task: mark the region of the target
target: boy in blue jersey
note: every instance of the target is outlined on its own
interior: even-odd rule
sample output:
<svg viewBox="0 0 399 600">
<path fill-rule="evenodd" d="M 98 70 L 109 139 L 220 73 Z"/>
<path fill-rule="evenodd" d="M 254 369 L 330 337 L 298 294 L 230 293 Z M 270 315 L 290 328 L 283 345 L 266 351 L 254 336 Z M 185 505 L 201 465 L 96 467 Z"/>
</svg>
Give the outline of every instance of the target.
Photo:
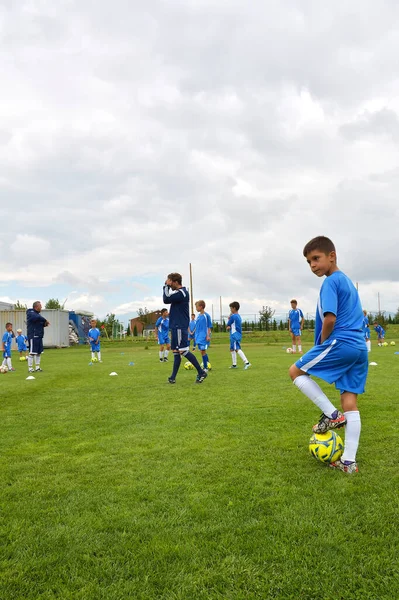
<svg viewBox="0 0 399 600">
<path fill-rule="evenodd" d="M 18 334 L 15 339 L 20 355 L 20 360 L 27 360 L 28 351 L 27 348 L 27 341 L 28 341 L 27 337 L 22 334 L 22 329 L 17 329 L 17 334 Z"/>
<path fill-rule="evenodd" d="M 160 346 L 159 354 L 159 358 L 160 362 L 168 362 L 168 354 L 170 350 L 169 327 L 168 311 L 165 307 L 161 311 L 161 316 L 157 320 L 155 324 L 155 335 L 157 336 L 158 342 Z"/>
<path fill-rule="evenodd" d="M 366 346 L 369 353 L 371 350 L 371 345 L 370 332 L 369 321 L 366 310 L 363 310 L 363 316 L 364 314 L 363 321 L 363 327 L 364 335 L 366 343 Z"/>
<path fill-rule="evenodd" d="M 169 384 L 175 384 L 177 374 L 181 364 L 182 355 L 192 364 L 197 371 L 196 383 L 201 384 L 208 375 L 200 366 L 194 354 L 190 353 L 188 337 L 189 313 L 189 295 L 187 290 L 182 284 L 182 276 L 178 273 L 170 273 L 167 277 L 163 290 L 163 300 L 165 304 L 170 304 L 169 324 L 171 332 L 171 347 L 174 357 L 174 363 L 172 373 L 168 380 Z"/>
<path fill-rule="evenodd" d="M 378 346 L 382 346 L 384 342 L 385 335 L 385 331 L 381 325 L 380 325 L 376 322 L 374 322 L 373 327 L 374 325 L 374 330 L 375 330 L 377 334 L 377 338 Z"/>
<path fill-rule="evenodd" d="M 191 320 L 189 324 L 188 330 L 188 334 L 189 346 L 192 339 L 193 342 L 193 351 L 195 351 L 196 347 L 195 331 L 196 325 L 196 316 L 195 314 L 191 314 Z"/>
<path fill-rule="evenodd" d="M 232 359 L 232 364 L 229 369 L 233 369 L 237 368 L 237 353 L 244 362 L 244 369 L 247 370 L 251 365 L 241 348 L 242 332 L 242 320 L 238 312 L 240 308 L 240 305 L 236 300 L 229 305 L 231 312 L 226 328 L 230 333 L 230 348 Z"/>
<path fill-rule="evenodd" d="M 355 287 L 348 277 L 340 271 L 336 263 L 336 251 L 333 243 L 328 237 L 318 236 L 306 244 L 303 253 L 313 273 L 320 277 L 327 276 L 321 287 L 317 306 L 315 330 L 315 346 L 290 367 L 289 374 L 295 386 L 319 407 L 322 413 L 319 423 L 313 426 L 314 433 L 323 433 L 329 430 L 346 426 L 345 445 L 343 454 L 340 460 L 330 463 L 332 467 L 348 473 L 354 473 L 358 471 L 356 460 L 361 428 L 360 414 L 357 405 L 357 396 L 364 392 L 368 369 L 368 354 L 362 329 L 363 321 L 363 314 L 358 293 Z M 318 385 L 309 375 L 315 375 L 328 383 L 334 383 L 340 394 L 343 414 L 333 405 Z"/>
<path fill-rule="evenodd" d="M 302 351 L 301 340 L 301 332 L 303 328 L 304 320 L 303 313 L 301 309 L 297 308 L 297 299 L 292 299 L 290 303 L 291 305 L 291 309 L 289 312 L 288 325 L 289 331 L 291 335 L 292 341 L 292 353 L 296 353 L 297 344 L 298 346 L 298 351 L 301 355 Z"/>
<path fill-rule="evenodd" d="M 207 352 L 209 346 L 210 336 L 210 330 L 208 321 L 207 317 L 207 313 L 205 313 L 205 302 L 202 300 L 200 300 L 195 303 L 196 310 L 199 313 L 196 320 L 196 341 L 198 349 L 201 353 L 203 361 L 203 366 L 205 371 L 208 372 L 208 362 L 209 360 Z"/>
<path fill-rule="evenodd" d="M 11 348 L 12 340 L 15 336 L 12 327 L 12 323 L 6 323 L 6 330 L 3 336 L 2 341 L 3 361 L 2 366 L 7 366 L 9 372 L 16 371 L 12 366 L 11 357 Z"/>
<path fill-rule="evenodd" d="M 101 358 L 100 341 L 100 332 L 97 326 L 97 319 L 90 319 L 90 328 L 88 332 L 88 339 L 91 346 L 91 360 L 95 360 L 97 353 L 98 362 L 102 362 Z"/>
</svg>

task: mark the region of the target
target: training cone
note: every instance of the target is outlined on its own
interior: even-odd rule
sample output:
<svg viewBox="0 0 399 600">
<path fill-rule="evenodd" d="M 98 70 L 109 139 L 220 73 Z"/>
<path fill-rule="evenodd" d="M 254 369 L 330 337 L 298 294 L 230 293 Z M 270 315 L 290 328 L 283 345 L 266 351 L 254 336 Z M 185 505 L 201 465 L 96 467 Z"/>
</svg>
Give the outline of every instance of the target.
<svg viewBox="0 0 399 600">
<path fill-rule="evenodd" d="M 33 376 L 29 376 L 25 379 L 28 380 L 33 380 L 36 378 Z"/>
<path fill-rule="evenodd" d="M 116 376 L 119 375 L 115 372 L 112 372 L 111 371 L 110 376 Z"/>
</svg>

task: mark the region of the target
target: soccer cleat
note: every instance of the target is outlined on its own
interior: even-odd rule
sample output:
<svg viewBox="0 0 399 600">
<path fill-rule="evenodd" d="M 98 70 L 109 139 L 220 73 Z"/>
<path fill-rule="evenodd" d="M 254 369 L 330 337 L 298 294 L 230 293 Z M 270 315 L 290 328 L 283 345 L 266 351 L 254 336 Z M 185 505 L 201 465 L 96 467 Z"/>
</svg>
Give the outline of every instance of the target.
<svg viewBox="0 0 399 600">
<path fill-rule="evenodd" d="M 35 372 L 43 372 L 43 371 L 40 367 L 36 367 Z"/>
<path fill-rule="evenodd" d="M 244 370 L 246 370 L 250 368 L 252 366 L 250 362 L 247 362 L 244 367 Z"/>
<path fill-rule="evenodd" d="M 237 365 L 232 365 L 228 368 L 231 369 L 236 369 L 237 367 Z"/>
<path fill-rule="evenodd" d="M 201 375 L 197 375 L 195 382 L 196 384 L 200 384 L 205 380 L 208 375 L 206 371 L 203 371 Z"/>
<path fill-rule="evenodd" d="M 11 368 L 10 367 L 9 372 L 15 372 L 15 368 Z"/>
<path fill-rule="evenodd" d="M 171 378 L 170 376 L 168 379 L 168 383 L 171 384 L 175 384 L 176 382 L 176 380 Z"/>
<path fill-rule="evenodd" d="M 33 368 L 29 368 L 28 371 L 28 372 L 33 373 L 34 371 L 34 369 Z"/>
<path fill-rule="evenodd" d="M 343 461 L 340 459 L 336 461 L 331 463 L 330 463 L 329 467 L 337 469 L 349 474 L 357 473 L 358 471 L 358 466 L 356 462 L 347 461 Z"/>
<path fill-rule="evenodd" d="M 163 362 L 169 362 L 168 359 L 169 358 L 165 358 L 164 357 Z"/>
<path fill-rule="evenodd" d="M 314 425 L 312 429 L 314 433 L 324 433 L 329 430 L 340 428 L 346 425 L 346 419 L 344 415 L 340 411 L 336 410 L 331 417 L 331 418 L 327 416 L 323 413 L 321 416 L 318 424 Z"/>
<path fill-rule="evenodd" d="M 164 362 L 164 359 L 162 358 L 159 359 L 160 362 Z"/>
</svg>

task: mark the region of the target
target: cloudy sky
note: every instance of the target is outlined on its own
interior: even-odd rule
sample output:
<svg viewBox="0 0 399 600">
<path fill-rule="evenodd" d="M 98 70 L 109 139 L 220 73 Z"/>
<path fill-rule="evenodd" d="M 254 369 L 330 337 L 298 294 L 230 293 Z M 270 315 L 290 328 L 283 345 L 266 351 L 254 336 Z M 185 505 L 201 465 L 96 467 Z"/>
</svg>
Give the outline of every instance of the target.
<svg viewBox="0 0 399 600">
<path fill-rule="evenodd" d="M 221 295 L 225 314 L 230 300 L 240 300 L 243 314 L 256 314 L 264 304 L 283 314 L 294 295 L 305 312 L 314 313 L 320 280 L 312 275 L 302 255 L 303 244 L 316 235 L 329 235 L 337 246 L 339 266 L 358 284 L 363 305 L 372 312 L 380 309 L 396 312 L 399 305 L 398 261 L 399 189 L 399 4 L 395 1 L 352 0 L 330 3 L 302 0 L 244 2 L 240 0 L 56 0 L 0 0 L 1 93 L 0 98 L 0 211 L 2 223 L 0 277 L 0 300 L 27 302 L 57 297 L 70 308 L 91 310 L 100 317 L 112 311 L 126 321 L 140 307 L 161 308 L 161 287 L 168 272 L 180 271 L 188 284 L 189 262 L 193 268 L 195 298 L 203 298 L 218 318 Z"/>
</svg>

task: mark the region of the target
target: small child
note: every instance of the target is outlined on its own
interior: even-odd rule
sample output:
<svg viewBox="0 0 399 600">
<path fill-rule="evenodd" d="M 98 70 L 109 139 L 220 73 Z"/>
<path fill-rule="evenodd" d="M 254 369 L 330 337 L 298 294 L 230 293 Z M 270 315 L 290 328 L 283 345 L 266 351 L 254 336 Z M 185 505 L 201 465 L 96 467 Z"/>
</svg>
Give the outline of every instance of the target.
<svg viewBox="0 0 399 600">
<path fill-rule="evenodd" d="M 229 305 L 231 312 L 226 328 L 230 333 L 230 348 L 232 359 L 232 364 L 229 369 L 233 369 L 237 368 L 237 353 L 244 362 L 244 369 L 247 370 L 251 365 L 241 348 L 240 344 L 242 337 L 242 327 L 241 325 L 242 321 L 241 317 L 238 313 L 240 305 L 236 300 Z"/>
<path fill-rule="evenodd" d="M 193 343 L 193 351 L 195 351 L 196 347 L 195 331 L 196 327 L 196 318 L 195 314 L 191 314 L 191 320 L 189 324 L 188 331 L 188 335 L 189 345 L 190 345 L 192 339 Z"/>
<path fill-rule="evenodd" d="M 291 310 L 289 312 L 288 325 L 292 340 L 292 353 L 295 354 L 298 344 L 298 352 L 302 355 L 301 332 L 303 328 L 304 321 L 304 317 L 303 313 L 301 309 L 297 308 L 297 300 L 293 298 L 290 302 L 291 306 Z"/>
<path fill-rule="evenodd" d="M 100 343 L 100 332 L 97 326 L 97 319 L 90 319 L 90 325 L 91 327 L 88 333 L 88 339 L 91 345 L 91 356 L 92 360 L 95 360 L 95 353 L 97 353 L 98 362 L 102 362 L 101 358 Z"/>
<path fill-rule="evenodd" d="M 12 340 L 15 336 L 15 335 L 12 329 L 12 323 L 7 322 L 6 325 L 6 330 L 3 336 L 2 341 L 3 361 L 2 366 L 7 366 L 9 371 L 16 371 L 12 366 L 11 357 L 11 348 Z"/>
<path fill-rule="evenodd" d="M 17 334 L 18 334 L 15 339 L 15 341 L 17 345 L 20 356 L 20 360 L 27 360 L 28 352 L 27 344 L 28 340 L 26 336 L 22 334 L 22 329 L 17 329 Z"/>
<path fill-rule="evenodd" d="M 205 372 L 208 372 L 208 357 L 207 350 L 209 346 L 210 338 L 210 330 L 207 315 L 205 312 L 205 302 L 202 300 L 198 300 L 195 305 L 197 310 L 199 314 L 196 320 L 196 343 L 201 354 L 203 359 L 203 367 Z"/>
<path fill-rule="evenodd" d="M 374 322 L 374 330 L 375 330 L 377 334 L 377 338 L 378 346 L 382 346 L 384 342 L 385 335 L 385 331 L 381 325 L 380 325 L 376 322 Z"/>
<path fill-rule="evenodd" d="M 171 348 L 170 344 L 169 331 L 169 311 L 164 307 L 161 311 L 161 316 L 157 320 L 155 324 L 155 335 L 157 335 L 158 343 L 160 347 L 159 352 L 159 362 L 168 362 L 168 355 Z"/>
</svg>

